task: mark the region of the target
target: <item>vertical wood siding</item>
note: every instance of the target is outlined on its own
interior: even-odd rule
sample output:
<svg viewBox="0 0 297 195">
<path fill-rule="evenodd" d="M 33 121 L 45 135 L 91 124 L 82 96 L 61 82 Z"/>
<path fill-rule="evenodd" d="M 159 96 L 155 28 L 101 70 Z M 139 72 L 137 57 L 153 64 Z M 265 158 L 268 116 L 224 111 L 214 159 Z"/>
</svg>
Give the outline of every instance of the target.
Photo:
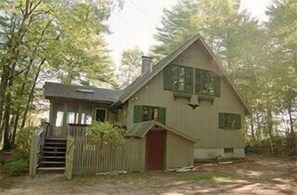
<svg viewBox="0 0 297 195">
<path fill-rule="evenodd" d="M 167 132 L 166 151 L 166 169 L 188 166 L 193 165 L 194 162 L 193 157 L 193 142 L 187 140 L 179 136 L 168 131 Z"/>
<path fill-rule="evenodd" d="M 122 112 L 128 113 L 127 124 L 129 130 L 133 124 L 133 113 L 134 105 L 148 105 L 153 106 L 166 107 L 166 125 L 167 125 L 192 137 L 200 141 L 194 147 L 205 148 L 243 147 L 244 144 L 241 130 L 225 130 L 219 128 L 218 112 L 234 113 L 244 115 L 244 108 L 230 87 L 225 80 L 224 76 L 220 75 L 221 79 L 221 97 L 216 97 L 212 105 L 210 101 L 201 101 L 199 106 L 194 110 L 187 105 L 188 101 L 187 99 L 177 98 L 175 101 L 173 97 L 173 92 L 164 90 L 163 87 L 163 73 L 162 71 L 149 82 L 133 96 L 128 100 L 129 104 L 127 108 L 123 108 Z M 198 44 L 194 44 L 185 51 L 172 62 L 175 64 L 213 71 L 219 75 L 219 72 L 213 63 L 210 57 L 202 47 Z"/>
<path fill-rule="evenodd" d="M 144 171 L 145 167 L 145 151 L 144 139 L 126 139 L 125 143 L 121 145 L 107 144 L 101 142 L 97 142 L 85 137 L 74 137 L 73 168 L 73 175 L 77 175 L 94 174 L 102 172 L 121 171 L 126 171 L 130 172 L 137 171 Z M 66 166 L 68 166 L 68 158 L 66 158 Z M 67 143 L 67 152 L 69 147 Z M 68 170 L 68 167 L 65 168 Z"/>
</svg>

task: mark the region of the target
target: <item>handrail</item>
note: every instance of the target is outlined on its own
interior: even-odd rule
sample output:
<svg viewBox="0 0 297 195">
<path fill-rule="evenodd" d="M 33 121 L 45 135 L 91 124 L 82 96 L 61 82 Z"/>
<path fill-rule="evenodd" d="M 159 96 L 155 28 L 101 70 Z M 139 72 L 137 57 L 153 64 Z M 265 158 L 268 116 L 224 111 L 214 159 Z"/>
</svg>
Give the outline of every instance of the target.
<svg viewBox="0 0 297 195">
<path fill-rule="evenodd" d="M 33 177 L 36 175 L 36 170 L 38 166 L 41 154 L 42 149 L 44 144 L 44 141 L 47 136 L 49 127 L 49 123 L 45 122 L 43 122 L 39 128 L 39 130 L 32 136 L 32 140 L 30 152 L 30 159 L 29 170 L 29 174 L 32 178 Z"/>
</svg>

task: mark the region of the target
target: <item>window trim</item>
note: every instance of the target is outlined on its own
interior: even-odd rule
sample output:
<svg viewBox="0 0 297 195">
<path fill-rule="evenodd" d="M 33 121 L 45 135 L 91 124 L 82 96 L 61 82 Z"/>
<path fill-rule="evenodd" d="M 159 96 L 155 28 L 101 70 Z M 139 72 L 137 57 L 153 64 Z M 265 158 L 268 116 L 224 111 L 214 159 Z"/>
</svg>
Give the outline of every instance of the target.
<svg viewBox="0 0 297 195">
<path fill-rule="evenodd" d="M 96 120 L 97 116 L 96 118 L 97 110 L 105 110 L 105 117 L 103 122 L 107 121 L 107 117 L 108 109 L 106 108 L 96 107 L 95 110 L 94 117 L 94 121 L 100 122 Z"/>
<path fill-rule="evenodd" d="M 221 87 L 220 85 L 221 80 L 219 76 L 213 71 L 204 69 L 194 68 L 194 94 L 197 95 L 207 97 L 220 97 L 221 93 L 219 92 L 221 91 L 220 88 Z M 198 80 L 196 74 L 197 76 L 197 72 L 202 72 L 210 74 L 213 80 L 213 82 L 214 94 L 207 94 L 199 93 L 197 90 L 197 82 Z M 218 84 L 216 84 L 216 82 L 220 83 Z M 217 79 L 218 81 L 216 81 Z"/>
<path fill-rule="evenodd" d="M 182 65 L 174 64 L 168 64 L 163 70 L 163 89 L 169 91 L 171 91 L 175 93 L 181 93 L 201 96 L 208 97 L 220 97 L 221 95 L 221 79 L 215 72 L 211 70 L 203 69 L 192 67 Z M 200 72 L 204 72 L 208 73 L 211 77 L 213 81 L 212 83 L 213 85 L 214 90 L 213 94 L 207 94 L 199 93 L 196 89 L 198 85 L 196 84 L 198 80 L 198 76 L 196 76 L 198 71 Z M 184 90 L 178 90 L 179 85 L 180 81 L 179 72 L 179 68 L 186 68 L 184 69 L 185 71 Z M 173 87 L 172 83 L 173 83 L 172 75 L 176 73 L 177 79 L 175 82 L 177 82 L 177 87 Z M 186 83 L 188 76 L 189 71 L 191 74 L 191 82 Z M 176 67 L 177 68 L 177 72 L 172 71 L 172 67 Z M 186 89 L 189 88 L 190 90 Z"/>
<path fill-rule="evenodd" d="M 234 148 L 230 147 L 228 148 L 224 148 L 224 153 L 227 154 L 233 154 L 234 152 Z"/>
<path fill-rule="evenodd" d="M 182 65 L 174 64 L 168 64 L 163 70 L 163 89 L 166 90 L 179 93 L 193 94 L 194 90 L 194 68 L 192 67 Z M 168 78 L 169 72 L 169 71 L 172 72 L 171 69 L 172 65 L 173 66 L 177 67 L 177 69 L 182 68 L 184 68 L 185 72 L 184 88 L 183 92 L 182 90 L 178 90 L 178 86 L 177 89 L 174 88 L 170 85 L 169 87 L 168 82 L 169 76 Z M 191 87 L 190 85 L 191 90 L 190 91 L 192 92 L 187 91 L 186 79 L 187 75 L 186 72 L 190 71 L 192 76 L 191 77 Z M 179 70 L 177 73 L 177 78 L 176 82 L 179 83 Z"/>
<path fill-rule="evenodd" d="M 166 124 L 166 118 L 167 111 L 166 107 L 155 106 L 147 105 L 134 105 L 133 108 L 134 109 L 133 114 L 133 121 L 134 125 L 136 123 L 147 122 L 143 120 L 143 113 L 144 109 L 142 108 L 147 107 L 149 109 L 158 109 L 158 114 L 157 121 L 163 124 Z M 151 121 L 156 120 L 153 118 L 146 121 Z M 137 116 L 136 118 L 136 114 L 139 114 L 141 113 L 141 116 Z M 137 112 L 141 112 L 140 113 L 136 113 L 136 111 L 137 109 Z M 153 113 L 152 111 L 151 114 Z M 165 118 L 163 118 L 164 116 Z M 140 108 L 142 109 L 139 109 Z"/>
<path fill-rule="evenodd" d="M 238 130 L 242 129 L 242 118 L 241 114 L 235 113 L 224 113 L 220 112 L 219 111 L 218 116 L 219 129 L 230 130 Z M 226 126 L 226 116 L 228 115 L 233 115 L 240 121 L 235 121 L 235 127 L 232 127 Z"/>
</svg>

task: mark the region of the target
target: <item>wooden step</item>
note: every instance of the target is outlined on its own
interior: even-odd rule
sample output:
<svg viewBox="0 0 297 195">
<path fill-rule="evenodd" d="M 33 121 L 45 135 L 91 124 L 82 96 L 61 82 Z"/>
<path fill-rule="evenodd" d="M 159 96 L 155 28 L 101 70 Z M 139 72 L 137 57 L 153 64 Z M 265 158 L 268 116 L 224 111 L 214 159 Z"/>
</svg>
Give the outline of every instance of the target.
<svg viewBox="0 0 297 195">
<path fill-rule="evenodd" d="M 67 138 L 63 138 L 53 137 L 48 137 L 44 140 L 55 141 L 67 141 Z"/>
<path fill-rule="evenodd" d="M 50 141 L 52 142 L 46 142 L 43 144 L 48 145 L 65 145 L 66 147 L 66 143 L 62 142 Z"/>
<path fill-rule="evenodd" d="M 66 150 L 66 146 L 62 147 L 64 146 L 44 146 L 44 149 L 53 149 L 62 150 Z"/>
<path fill-rule="evenodd" d="M 58 164 L 65 164 L 65 161 L 40 161 L 40 164 L 53 164 L 51 165 Z"/>
<path fill-rule="evenodd" d="M 40 171 L 65 171 L 65 167 L 38 167 L 37 170 Z"/>
<path fill-rule="evenodd" d="M 64 154 L 67 152 L 63 151 L 43 151 L 44 154 Z"/>
<path fill-rule="evenodd" d="M 40 158 L 47 159 L 65 159 L 65 156 L 43 156 Z"/>
</svg>

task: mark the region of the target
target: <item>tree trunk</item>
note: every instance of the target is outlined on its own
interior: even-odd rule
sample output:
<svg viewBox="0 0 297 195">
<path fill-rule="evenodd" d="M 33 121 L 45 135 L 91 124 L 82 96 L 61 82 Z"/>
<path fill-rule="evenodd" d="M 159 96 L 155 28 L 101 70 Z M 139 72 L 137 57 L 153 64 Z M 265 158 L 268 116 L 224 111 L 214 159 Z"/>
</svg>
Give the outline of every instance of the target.
<svg viewBox="0 0 297 195">
<path fill-rule="evenodd" d="M 292 115 L 292 108 L 290 107 L 288 107 L 288 112 L 290 125 L 289 140 L 289 155 L 294 155 L 296 152 L 296 142 L 295 138 L 294 125 L 294 121 Z"/>
<path fill-rule="evenodd" d="M 33 84 L 31 88 L 31 89 L 27 102 L 24 113 L 21 125 L 20 129 L 21 128 L 22 130 L 25 126 L 26 121 L 28 112 L 29 112 L 30 106 L 32 102 L 33 101 L 35 88 L 37 81 L 38 78 L 41 70 L 41 68 L 44 63 L 46 59 L 44 58 L 40 63 L 38 67 L 38 69 L 35 76 Z"/>
<path fill-rule="evenodd" d="M 3 150 L 10 150 L 10 141 L 9 137 L 10 133 L 10 123 L 11 99 L 11 92 L 10 88 L 12 84 L 12 82 L 10 79 L 8 86 L 8 88 L 6 96 L 4 114 L 3 120 L 4 124 L 3 127 L 4 133 L 4 137 Z"/>
<path fill-rule="evenodd" d="M 272 155 L 273 154 L 275 154 L 275 151 L 273 141 L 273 123 L 272 112 L 271 108 L 268 108 L 267 113 L 267 127 L 270 144 L 271 150 Z"/>
<path fill-rule="evenodd" d="M 2 120 L 3 120 L 4 114 L 4 107 L 6 100 L 6 91 L 8 83 L 9 71 L 10 71 L 8 65 L 4 65 L 3 68 L 2 76 L 1 80 L 0 89 L 0 140 L 2 140 L 2 133 L 4 128 L 4 124 Z"/>
</svg>

